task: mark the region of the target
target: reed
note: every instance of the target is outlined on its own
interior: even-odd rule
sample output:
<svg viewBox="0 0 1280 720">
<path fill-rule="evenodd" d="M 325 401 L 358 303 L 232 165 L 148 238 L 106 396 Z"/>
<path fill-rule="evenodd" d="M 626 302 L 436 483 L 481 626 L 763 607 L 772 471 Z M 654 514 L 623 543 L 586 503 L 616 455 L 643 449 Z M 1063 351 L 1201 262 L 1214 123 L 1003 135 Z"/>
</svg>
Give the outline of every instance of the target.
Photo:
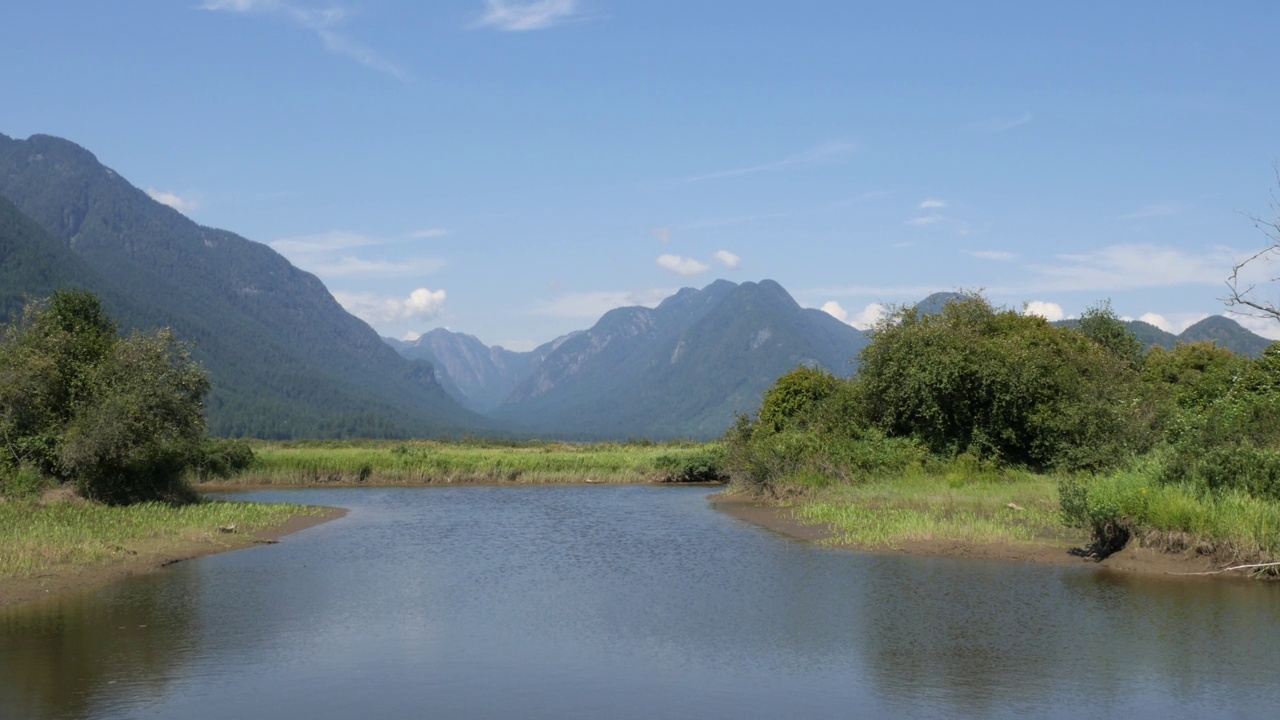
<svg viewBox="0 0 1280 720">
<path fill-rule="evenodd" d="M 592 444 L 549 443 L 462 443 L 420 440 L 416 441 L 284 442 L 254 443 L 255 459 L 249 469 L 216 483 L 252 485 L 399 484 L 502 483 L 644 483 L 669 479 L 672 467 L 706 452 L 708 445 L 689 443 L 643 444 L 600 443 Z"/>
</svg>

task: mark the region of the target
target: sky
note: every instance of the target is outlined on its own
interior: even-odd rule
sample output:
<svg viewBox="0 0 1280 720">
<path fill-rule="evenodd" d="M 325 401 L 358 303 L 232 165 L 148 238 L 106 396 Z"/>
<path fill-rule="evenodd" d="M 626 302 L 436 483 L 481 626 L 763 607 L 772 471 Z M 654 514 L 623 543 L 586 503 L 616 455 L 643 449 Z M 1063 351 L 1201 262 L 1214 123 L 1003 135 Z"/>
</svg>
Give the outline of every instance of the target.
<svg viewBox="0 0 1280 720">
<path fill-rule="evenodd" d="M 1061 319 L 1108 299 L 1118 314 L 1178 331 L 1203 316 L 1224 313 L 1225 281 L 1235 264 L 1273 242 L 1251 219 L 1273 220 L 1280 143 L 1279 2 L 966 2 L 506 0 L 123 0 L 11 2 L 0 25 L 0 133 L 19 138 L 42 132 L 71 139 L 152 196 L 198 221 L 269 245 L 323 281 L 340 303 L 387 337 L 411 337 L 439 326 L 520 351 L 589 325 L 614 306 L 655 304 L 681 287 L 774 279 L 803 304 L 864 328 L 889 306 L 917 301 L 933 291 L 981 290 L 996 304 Z M 1254 262 L 1258 293 L 1275 299 L 1274 269 Z M 1250 329 L 1280 339 L 1280 321 L 1243 318 Z"/>
</svg>

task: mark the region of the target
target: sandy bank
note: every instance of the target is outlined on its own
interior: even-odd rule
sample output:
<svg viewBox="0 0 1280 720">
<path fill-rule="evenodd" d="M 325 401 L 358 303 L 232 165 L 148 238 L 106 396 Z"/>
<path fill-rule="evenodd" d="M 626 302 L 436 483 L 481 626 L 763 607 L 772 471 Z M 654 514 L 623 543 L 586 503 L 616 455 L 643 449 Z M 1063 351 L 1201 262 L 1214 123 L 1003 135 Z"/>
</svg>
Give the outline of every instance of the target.
<svg viewBox="0 0 1280 720">
<path fill-rule="evenodd" d="M 112 557 L 100 563 L 85 565 L 62 565 L 53 567 L 34 577 L 0 579 L 0 607 L 63 593 L 97 587 L 131 576 L 151 572 L 180 561 L 276 541 L 286 535 L 344 516 L 347 511 L 339 508 L 327 508 L 323 513 L 316 515 L 294 516 L 280 524 L 252 532 L 240 533 L 210 533 L 199 538 L 157 538 L 123 547 Z"/>
</svg>

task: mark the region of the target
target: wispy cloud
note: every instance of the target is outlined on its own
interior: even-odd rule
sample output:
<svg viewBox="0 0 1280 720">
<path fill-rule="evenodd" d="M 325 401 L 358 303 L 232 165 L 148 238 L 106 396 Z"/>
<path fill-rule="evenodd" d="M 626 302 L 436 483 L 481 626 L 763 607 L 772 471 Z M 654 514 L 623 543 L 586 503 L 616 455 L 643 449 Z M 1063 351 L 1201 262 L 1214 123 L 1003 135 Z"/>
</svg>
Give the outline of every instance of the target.
<svg viewBox="0 0 1280 720">
<path fill-rule="evenodd" d="M 299 264 L 302 268 L 322 277 L 353 277 L 357 276 L 378 277 L 410 277 L 436 273 L 446 265 L 445 260 L 438 258 L 413 258 L 405 260 L 368 260 L 349 256 L 345 256 L 330 261 Z"/>
<path fill-rule="evenodd" d="M 818 146 L 773 162 L 705 173 L 680 179 L 675 184 L 683 184 L 736 177 L 799 167 L 844 161 L 856 152 L 857 146 L 851 143 L 835 142 Z"/>
<path fill-rule="evenodd" d="M 1041 279 L 1032 282 L 1035 289 L 1071 291 L 1094 290 L 1115 290 L 1186 285 L 1221 285 L 1233 264 L 1236 255 L 1227 248 L 1215 248 L 1203 253 L 1194 253 L 1171 247 L 1149 244 L 1112 245 L 1090 253 L 1058 255 L 1055 262 L 1034 264 L 1027 267 Z"/>
<path fill-rule="evenodd" d="M 427 228 L 410 233 L 410 237 L 416 239 L 428 239 L 444 237 L 450 234 L 448 230 L 441 228 Z"/>
<path fill-rule="evenodd" d="M 931 214 L 930 215 L 920 216 L 904 221 L 907 226 L 922 227 L 938 224 L 946 219 L 943 215 Z"/>
<path fill-rule="evenodd" d="M 621 307 L 643 306 L 653 308 L 675 291 L 667 288 L 651 288 L 637 291 L 599 292 L 573 292 L 560 295 L 555 300 L 538 302 L 532 312 L 538 315 L 572 318 L 598 318 L 610 310 Z"/>
<path fill-rule="evenodd" d="M 476 27 L 488 27 L 507 32 L 518 32 L 548 29 L 578 16 L 577 0 L 538 0 L 531 2 L 512 2 L 508 0 L 486 0 L 486 11 L 475 24 Z"/>
<path fill-rule="evenodd" d="M 705 272 L 710 266 L 694 259 L 665 253 L 657 258 L 657 264 L 664 269 L 674 274 L 686 277 L 691 277 Z"/>
<path fill-rule="evenodd" d="M 977 250 L 973 251 L 967 251 L 967 254 L 977 258 L 1001 262 L 1011 261 L 1017 257 L 1014 253 L 1006 251 L 988 250 Z"/>
<path fill-rule="evenodd" d="M 1033 114 L 1028 111 L 1016 116 L 993 116 L 975 122 L 967 127 L 969 131 L 995 133 L 1004 132 L 1026 124 L 1033 120 Z"/>
<path fill-rule="evenodd" d="M 192 198 L 184 198 L 173 192 L 157 190 L 149 187 L 146 190 L 147 195 L 152 199 L 177 211 L 187 216 L 198 207 L 198 202 Z"/>
<path fill-rule="evenodd" d="M 409 80 L 409 75 L 403 68 L 383 57 L 373 49 L 352 39 L 339 30 L 351 16 L 349 11 L 336 5 L 322 8 L 302 5 L 284 0 L 207 0 L 197 7 L 204 11 L 271 15 L 282 19 L 315 35 L 328 52 L 348 58 L 368 68 L 386 74 L 403 82 Z"/>
<path fill-rule="evenodd" d="M 918 207 L 923 210 L 938 209 L 947 207 L 947 204 L 944 200 L 932 199 L 927 199 L 921 202 Z"/>
<path fill-rule="evenodd" d="M 270 246 L 300 268 L 324 278 L 341 277 L 409 277 L 435 273 L 445 266 L 445 261 L 437 257 L 403 257 L 395 259 L 370 259 L 357 256 L 359 249 L 404 245 L 406 237 L 386 239 L 355 232 L 336 230 L 326 233 L 285 238 L 272 242 Z M 407 238 L 439 237 L 432 231 L 418 231 Z"/>
<path fill-rule="evenodd" d="M 1172 204 L 1150 204 L 1122 216 L 1118 219 L 1125 220 L 1141 219 L 1171 215 L 1180 212 L 1182 208 L 1180 206 Z"/>
</svg>

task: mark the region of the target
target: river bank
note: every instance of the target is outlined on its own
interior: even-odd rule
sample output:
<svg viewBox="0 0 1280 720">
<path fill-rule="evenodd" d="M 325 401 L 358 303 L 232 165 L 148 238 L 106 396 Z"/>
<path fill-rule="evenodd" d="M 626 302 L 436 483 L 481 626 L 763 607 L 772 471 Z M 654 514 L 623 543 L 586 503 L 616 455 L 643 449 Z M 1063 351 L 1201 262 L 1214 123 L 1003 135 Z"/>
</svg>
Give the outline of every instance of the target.
<svg viewBox="0 0 1280 720">
<path fill-rule="evenodd" d="M 856 542 L 844 539 L 839 531 L 829 524 L 803 520 L 795 507 L 753 499 L 738 495 L 722 493 L 711 497 L 712 505 L 731 516 L 760 526 L 784 536 L 849 551 L 931 556 L 1073 566 L 1088 565 L 1114 571 L 1201 579 L 1227 576 L 1244 577 L 1241 571 L 1216 575 L 1203 574 L 1217 569 L 1210 557 L 1192 551 L 1172 552 L 1142 546 L 1136 539 L 1123 549 L 1101 560 L 1086 555 L 1084 549 L 1089 539 L 1087 533 L 1063 533 L 1050 537 L 1042 537 L 1019 541 L 1003 540 L 976 540 L 942 536 L 938 537 L 903 539 L 885 543 Z"/>
<path fill-rule="evenodd" d="M 108 507 L 63 498 L 50 503 L 0 503 L 0 514 L 6 522 L 0 532 L 0 607 L 97 587 L 140 574 L 152 572 L 176 562 L 279 540 L 285 536 L 346 515 L 346 509 L 217 502 L 182 508 L 152 507 Z"/>
</svg>

